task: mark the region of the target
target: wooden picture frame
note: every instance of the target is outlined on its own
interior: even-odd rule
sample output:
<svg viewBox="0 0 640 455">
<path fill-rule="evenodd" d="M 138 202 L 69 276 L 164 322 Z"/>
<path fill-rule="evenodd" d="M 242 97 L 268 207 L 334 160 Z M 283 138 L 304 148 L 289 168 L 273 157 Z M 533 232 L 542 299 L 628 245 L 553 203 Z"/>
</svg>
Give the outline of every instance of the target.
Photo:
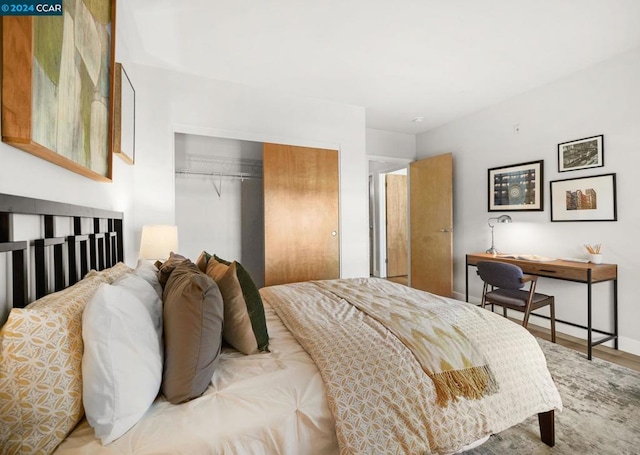
<svg viewBox="0 0 640 455">
<path fill-rule="evenodd" d="M 92 2 L 76 2 L 71 6 L 72 0 L 63 0 L 63 16 L 2 16 L 2 141 L 81 175 L 100 181 L 110 181 L 112 176 L 113 116 L 113 84 L 115 41 L 116 0 L 96 0 Z"/>
<path fill-rule="evenodd" d="M 612 173 L 593 176 L 560 180 L 550 182 L 551 222 L 580 221 L 617 221 L 616 173 Z"/>
<path fill-rule="evenodd" d="M 488 212 L 507 211 L 543 211 L 544 207 L 543 179 L 544 165 L 544 160 L 534 161 L 488 169 Z"/>
<path fill-rule="evenodd" d="M 114 81 L 114 104 L 113 153 L 129 164 L 134 164 L 135 160 L 135 90 L 124 67 L 121 63 L 116 62 L 115 66 Z"/>
<path fill-rule="evenodd" d="M 590 137 L 566 142 L 558 144 L 558 172 L 563 172 L 600 167 L 604 167 L 604 146 L 603 135 L 598 135 Z"/>
</svg>

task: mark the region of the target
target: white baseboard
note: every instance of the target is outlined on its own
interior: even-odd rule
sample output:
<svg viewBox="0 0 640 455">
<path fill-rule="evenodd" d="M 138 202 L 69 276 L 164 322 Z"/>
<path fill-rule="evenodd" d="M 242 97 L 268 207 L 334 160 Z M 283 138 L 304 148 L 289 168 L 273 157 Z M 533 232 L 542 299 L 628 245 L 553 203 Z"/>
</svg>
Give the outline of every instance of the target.
<svg viewBox="0 0 640 455">
<path fill-rule="evenodd" d="M 640 341 L 626 337 L 619 337 L 619 350 L 630 353 L 635 355 L 640 356 Z"/>
</svg>

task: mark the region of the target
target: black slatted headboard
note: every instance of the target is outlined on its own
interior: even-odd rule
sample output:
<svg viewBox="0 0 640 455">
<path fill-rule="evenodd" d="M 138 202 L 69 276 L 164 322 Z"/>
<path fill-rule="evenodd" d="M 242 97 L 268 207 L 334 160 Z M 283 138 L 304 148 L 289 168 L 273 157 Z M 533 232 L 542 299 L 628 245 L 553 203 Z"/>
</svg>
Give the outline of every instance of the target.
<svg viewBox="0 0 640 455">
<path fill-rule="evenodd" d="M 20 308 L 49 293 L 60 290 L 77 282 L 91 269 L 102 270 L 123 261 L 123 213 L 63 203 L 5 194 L 0 194 L 0 259 L 5 253 L 11 256 L 8 281 L 12 289 L 9 297 L 13 307 Z M 16 228 L 15 215 L 33 215 L 39 219 L 39 238 L 28 238 Z M 56 231 L 57 222 L 65 218 L 69 220 L 69 233 L 59 234 Z"/>
</svg>

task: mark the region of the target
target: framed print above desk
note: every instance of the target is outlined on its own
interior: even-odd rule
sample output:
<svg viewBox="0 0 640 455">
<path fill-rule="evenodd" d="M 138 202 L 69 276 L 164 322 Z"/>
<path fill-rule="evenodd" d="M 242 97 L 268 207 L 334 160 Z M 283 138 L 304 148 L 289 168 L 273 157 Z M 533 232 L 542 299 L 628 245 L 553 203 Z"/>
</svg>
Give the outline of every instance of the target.
<svg viewBox="0 0 640 455">
<path fill-rule="evenodd" d="M 535 161 L 488 169 L 488 212 L 505 211 L 542 211 L 544 202 L 543 193 L 543 160 Z"/>
<path fill-rule="evenodd" d="M 616 184 L 616 173 L 608 174 L 579 178 L 560 180 L 550 182 L 551 222 L 562 221 L 617 221 Z"/>
</svg>

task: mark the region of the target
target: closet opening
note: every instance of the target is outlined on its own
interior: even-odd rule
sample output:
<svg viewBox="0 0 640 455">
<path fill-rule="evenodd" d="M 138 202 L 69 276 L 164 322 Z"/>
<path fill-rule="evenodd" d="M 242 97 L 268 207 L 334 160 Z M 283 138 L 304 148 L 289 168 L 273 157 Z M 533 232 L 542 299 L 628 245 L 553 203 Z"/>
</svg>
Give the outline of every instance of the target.
<svg viewBox="0 0 640 455">
<path fill-rule="evenodd" d="M 263 143 L 189 134 L 175 133 L 175 216 L 179 234 L 180 253 L 194 260 L 203 250 L 226 259 L 238 260 L 251 275 L 258 287 L 263 287 L 265 274 L 264 259 L 264 215 L 262 173 L 262 157 Z"/>
</svg>

